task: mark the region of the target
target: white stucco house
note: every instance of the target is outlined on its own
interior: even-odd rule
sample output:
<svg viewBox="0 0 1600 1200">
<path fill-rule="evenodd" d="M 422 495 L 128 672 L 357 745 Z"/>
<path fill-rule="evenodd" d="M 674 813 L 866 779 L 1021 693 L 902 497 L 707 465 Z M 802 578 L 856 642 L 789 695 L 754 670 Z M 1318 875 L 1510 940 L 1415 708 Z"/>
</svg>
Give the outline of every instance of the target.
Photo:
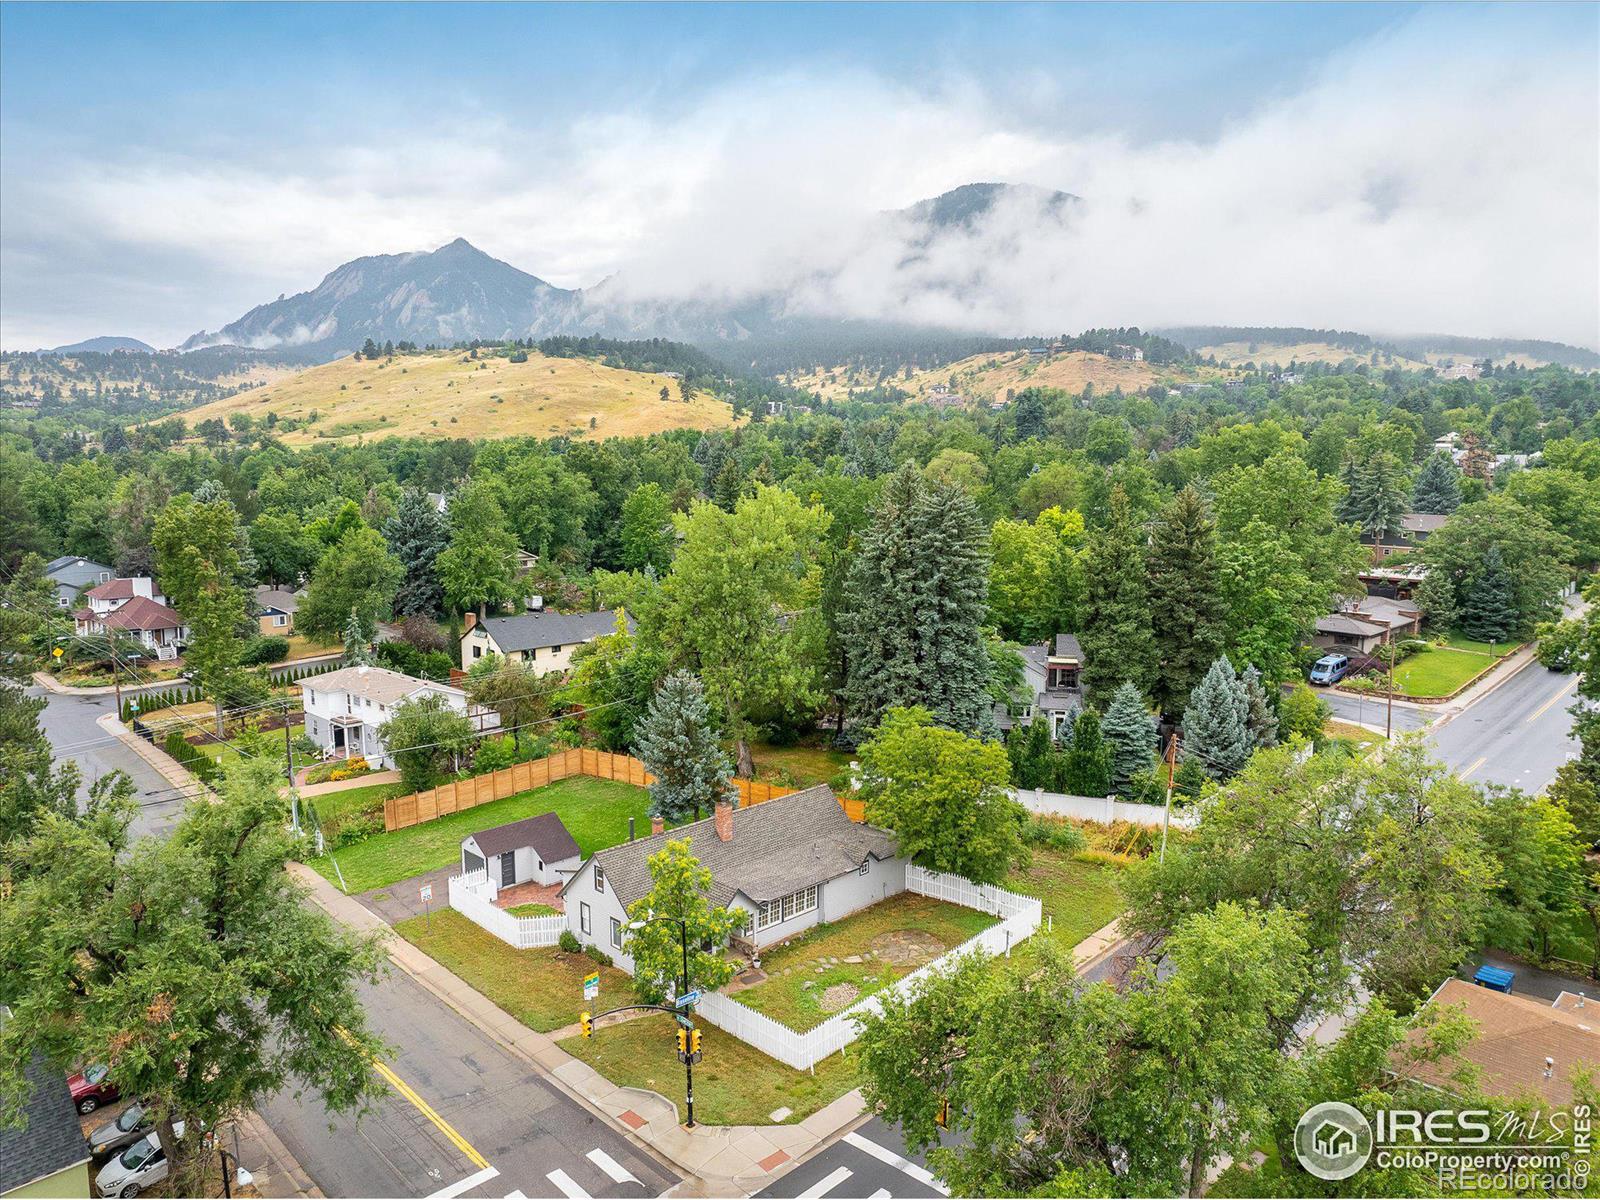
<svg viewBox="0 0 1600 1200">
<path fill-rule="evenodd" d="M 549 812 L 478 832 L 461 841 L 461 861 L 463 874 L 485 871 L 491 894 L 496 896 L 501 888 L 526 883 L 552 887 L 564 884 L 581 866 L 581 850 L 557 814 Z"/>
<path fill-rule="evenodd" d="M 452 709 L 473 718 L 480 730 L 499 728 L 499 717 L 492 711 L 470 706 L 464 691 L 445 684 L 416 678 L 386 668 L 357 665 L 300 680 L 306 734 L 328 755 L 345 758 L 363 756 L 375 769 L 393 766 L 381 732 L 399 703 L 429 694 L 442 696 Z"/>
<path fill-rule="evenodd" d="M 578 646 L 615 631 L 617 615 L 614 609 L 594 612 L 565 614 L 548 611 L 511 616 L 493 616 L 479 621 L 473 613 L 466 614 L 466 627 L 461 642 L 461 663 L 469 671 L 474 663 L 494 654 L 510 662 L 528 662 L 542 672 L 565 671 L 570 666 L 572 653 Z"/>
<path fill-rule="evenodd" d="M 652 889 L 647 859 L 671 840 L 689 839 L 692 855 L 712 873 L 711 904 L 744 909 L 751 917 L 734 945 L 751 952 L 788 939 L 823 922 L 834 921 L 905 890 L 907 860 L 899 856 L 892 833 L 848 819 L 830 786 L 821 785 L 739 810 L 722 802 L 712 817 L 597 852 L 584 862 L 561 891 L 569 927 L 582 943 L 598 946 L 631 974 L 632 960 L 624 951 L 627 909 Z"/>
</svg>

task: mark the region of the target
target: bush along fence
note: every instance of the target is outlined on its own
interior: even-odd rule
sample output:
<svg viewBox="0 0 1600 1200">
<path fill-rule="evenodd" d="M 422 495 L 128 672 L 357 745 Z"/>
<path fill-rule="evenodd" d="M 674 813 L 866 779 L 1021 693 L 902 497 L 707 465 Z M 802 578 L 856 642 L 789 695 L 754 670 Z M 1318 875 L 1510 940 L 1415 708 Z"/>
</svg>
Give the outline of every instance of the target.
<svg viewBox="0 0 1600 1200">
<path fill-rule="evenodd" d="M 568 926 L 565 915 L 518 917 L 494 905 L 489 898 L 494 894 L 484 871 L 475 871 L 465 875 L 453 876 L 448 880 L 448 899 L 453 909 L 485 930 L 518 949 L 555 946 Z"/>
<path fill-rule="evenodd" d="M 406 796 L 385 800 L 384 825 L 386 831 L 401 829 L 544 786 L 568 777 L 583 776 L 618 781 L 642 787 L 655 781 L 641 761 L 630 756 L 585 748 L 560 751 L 548 756 Z M 798 790 L 751 780 L 735 779 L 740 807 L 748 807 Z M 839 802 L 853 821 L 864 821 L 863 801 L 842 796 Z"/>
<path fill-rule="evenodd" d="M 695 1004 L 696 1015 L 777 1060 L 804 1071 L 856 1040 L 860 1033 L 859 1018 L 865 1014 L 882 1012 L 882 997 L 892 993 L 907 994 L 932 972 L 948 970 L 964 955 L 980 952 L 995 956 L 1008 955 L 1011 948 L 1036 932 L 1042 923 L 1042 901 L 1017 894 L 989 885 L 978 885 L 962 877 L 929 871 L 912 864 L 906 868 L 906 890 L 998 916 L 1000 922 L 894 983 L 802 1033 L 719 992 L 705 993 Z"/>
</svg>

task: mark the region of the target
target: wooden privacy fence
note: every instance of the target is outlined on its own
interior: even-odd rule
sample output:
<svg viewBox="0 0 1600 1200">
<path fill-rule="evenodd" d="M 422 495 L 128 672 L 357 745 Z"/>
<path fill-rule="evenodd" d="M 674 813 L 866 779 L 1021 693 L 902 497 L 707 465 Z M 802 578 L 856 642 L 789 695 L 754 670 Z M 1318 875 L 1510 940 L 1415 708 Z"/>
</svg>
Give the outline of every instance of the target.
<svg viewBox="0 0 1600 1200">
<path fill-rule="evenodd" d="M 642 787 L 655 781 L 641 761 L 630 756 L 586 748 L 576 748 L 421 792 L 384 801 L 385 831 L 405 828 L 534 789 L 575 775 L 618 781 Z M 796 789 L 751 780 L 734 779 L 741 808 L 793 793 Z M 864 804 L 856 798 L 840 798 L 841 805 L 853 821 L 864 821 Z"/>
</svg>

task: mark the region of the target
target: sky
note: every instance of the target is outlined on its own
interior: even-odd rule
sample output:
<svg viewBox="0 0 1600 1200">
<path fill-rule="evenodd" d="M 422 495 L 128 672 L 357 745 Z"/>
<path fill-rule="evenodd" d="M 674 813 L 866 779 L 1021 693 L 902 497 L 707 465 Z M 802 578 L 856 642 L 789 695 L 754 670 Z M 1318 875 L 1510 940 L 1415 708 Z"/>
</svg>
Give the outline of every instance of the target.
<svg viewBox="0 0 1600 1200">
<path fill-rule="evenodd" d="M 0 3 L 0 347 L 22 349 L 117 333 L 167 347 L 283 294 L 311 289 L 332 268 L 359 255 L 434 248 L 457 237 L 561 287 L 595 286 L 637 300 L 732 299 L 780 289 L 805 311 L 927 321 L 1004 334 L 1060 333 L 1098 325 L 1251 324 L 1547 338 L 1600 347 L 1600 5 L 1313 5 L 823 5 L 53 5 Z M 1024 198 L 927 247 L 880 214 L 978 180 L 1029 183 L 1083 197 L 1065 223 Z"/>
</svg>

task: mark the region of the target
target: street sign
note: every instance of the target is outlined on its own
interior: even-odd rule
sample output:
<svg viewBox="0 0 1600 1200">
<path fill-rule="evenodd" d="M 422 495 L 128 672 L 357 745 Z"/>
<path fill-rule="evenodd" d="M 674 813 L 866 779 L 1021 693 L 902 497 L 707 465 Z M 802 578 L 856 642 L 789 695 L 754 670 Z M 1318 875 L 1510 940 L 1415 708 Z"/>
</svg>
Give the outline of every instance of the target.
<svg viewBox="0 0 1600 1200">
<path fill-rule="evenodd" d="M 697 989 L 693 989 L 678 997 L 674 1002 L 675 1007 L 681 1008 L 691 1006 L 698 1002 L 702 994 L 701 990 Z"/>
<path fill-rule="evenodd" d="M 425 903 L 430 902 L 433 894 L 433 888 L 431 883 L 420 886 L 420 900 Z"/>
<path fill-rule="evenodd" d="M 58 659 L 62 657 L 64 652 L 61 647 L 58 646 L 53 648 L 52 653 L 53 656 Z"/>
<path fill-rule="evenodd" d="M 599 993 L 600 976 L 598 970 L 596 972 L 586 976 L 583 981 L 584 999 L 588 1001 L 596 999 Z"/>
</svg>

